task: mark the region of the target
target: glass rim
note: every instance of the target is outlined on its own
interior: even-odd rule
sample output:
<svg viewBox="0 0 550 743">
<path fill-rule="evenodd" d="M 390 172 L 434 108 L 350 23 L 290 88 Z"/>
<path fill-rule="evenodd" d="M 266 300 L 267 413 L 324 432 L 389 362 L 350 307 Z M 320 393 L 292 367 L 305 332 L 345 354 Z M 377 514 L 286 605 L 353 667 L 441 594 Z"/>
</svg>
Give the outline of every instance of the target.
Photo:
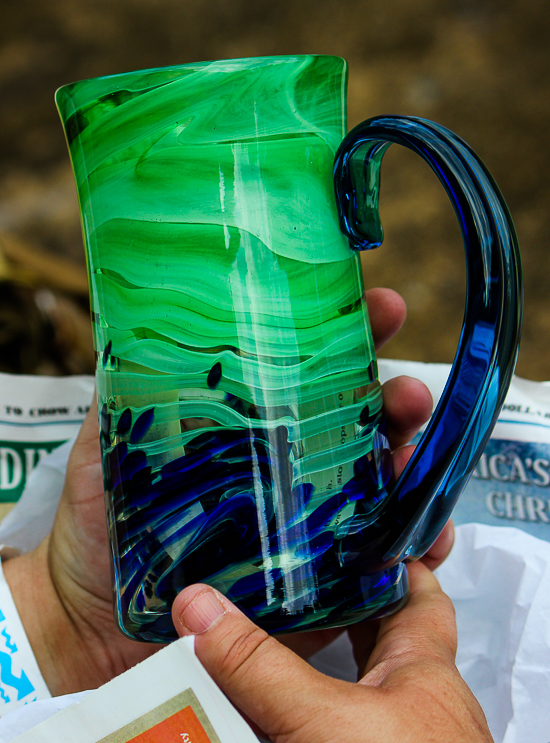
<svg viewBox="0 0 550 743">
<path fill-rule="evenodd" d="M 70 89 L 88 84 L 96 84 L 100 82 L 115 82 L 136 77 L 151 76 L 164 73 L 168 74 L 195 68 L 200 69 L 215 65 L 220 68 L 227 67 L 228 72 L 238 69 L 243 69 L 295 62 L 301 62 L 307 59 L 320 59 L 333 60 L 347 67 L 347 60 L 339 55 L 323 54 L 305 54 L 273 55 L 266 55 L 197 61 L 139 69 L 84 78 L 61 85 L 56 89 L 55 99 L 58 103 L 58 95 L 62 92 L 67 94 Z"/>
</svg>

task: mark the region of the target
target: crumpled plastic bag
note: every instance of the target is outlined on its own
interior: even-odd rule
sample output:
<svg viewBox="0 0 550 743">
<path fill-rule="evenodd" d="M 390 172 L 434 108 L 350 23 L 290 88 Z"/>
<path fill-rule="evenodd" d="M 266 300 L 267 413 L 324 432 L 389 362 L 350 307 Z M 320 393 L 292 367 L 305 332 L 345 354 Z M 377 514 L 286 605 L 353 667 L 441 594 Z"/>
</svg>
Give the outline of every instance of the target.
<svg viewBox="0 0 550 743">
<path fill-rule="evenodd" d="M 456 542 L 450 558 L 435 572 L 443 588 L 453 601 L 457 615 L 459 641 L 457 659 L 458 668 L 484 709 L 496 743 L 550 743 L 550 564 L 550 544 L 514 528 L 469 524 L 458 527 Z"/>
<path fill-rule="evenodd" d="M 458 633 L 457 667 L 483 708 L 496 743 L 550 743 L 550 544 L 515 528 L 467 524 L 457 527 L 455 543 L 450 556 L 436 572 L 443 589 L 451 598 L 456 610 Z M 312 664 L 319 670 L 343 680 L 354 681 L 357 677 L 348 637 L 344 635 L 312 659 Z"/>
</svg>

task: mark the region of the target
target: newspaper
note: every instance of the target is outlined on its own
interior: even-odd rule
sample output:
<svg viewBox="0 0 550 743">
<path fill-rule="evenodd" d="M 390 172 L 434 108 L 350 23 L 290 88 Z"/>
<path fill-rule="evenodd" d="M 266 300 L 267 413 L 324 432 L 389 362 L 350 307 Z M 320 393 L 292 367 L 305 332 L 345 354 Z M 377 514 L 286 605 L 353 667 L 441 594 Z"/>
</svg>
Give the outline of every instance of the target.
<svg viewBox="0 0 550 743">
<path fill-rule="evenodd" d="M 31 472 L 45 456 L 77 433 L 91 402 L 94 387 L 93 376 L 54 377 L 17 375 L 0 373 L 0 517 L 6 514 L 14 503 L 19 500 Z"/>
<path fill-rule="evenodd" d="M 156 741 L 167 743 L 258 743 L 258 739 L 244 720 L 210 678 L 193 652 L 193 638 L 183 638 L 160 651 L 145 661 L 14 739 L 13 743 L 126 743 L 152 743 Z"/>
<path fill-rule="evenodd" d="M 514 526 L 542 539 L 550 541 L 550 382 L 535 382 L 514 377 L 497 423 L 483 454 L 453 513 L 453 520 L 456 525 L 475 522 L 495 526 Z M 429 387 L 436 405 L 447 380 L 451 365 L 389 360 L 379 360 L 380 381 L 404 374 L 421 380 Z"/>
</svg>

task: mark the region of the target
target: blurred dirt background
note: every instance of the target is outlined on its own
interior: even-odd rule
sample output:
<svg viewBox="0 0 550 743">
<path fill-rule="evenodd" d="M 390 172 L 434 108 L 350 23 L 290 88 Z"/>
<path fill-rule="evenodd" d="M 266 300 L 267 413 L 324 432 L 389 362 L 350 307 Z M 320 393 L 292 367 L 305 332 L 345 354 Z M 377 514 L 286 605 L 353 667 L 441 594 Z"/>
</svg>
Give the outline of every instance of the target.
<svg viewBox="0 0 550 743">
<path fill-rule="evenodd" d="M 202 60 L 273 54 L 322 53 L 341 55 L 349 60 L 349 127 L 374 114 L 398 113 L 429 117 L 453 129 L 471 144 L 492 171 L 511 209 L 520 238 L 525 276 L 525 322 L 517 374 L 536 380 L 550 379 L 549 243 L 550 159 L 550 6 L 546 0 L 319 0 L 54 0 L 46 2 L 2 0 L 0 51 L 0 371 L 47 374 L 94 373 L 83 252 L 76 198 L 65 142 L 53 100 L 56 87 L 74 80 L 136 69 Z M 384 158 L 381 208 L 386 236 L 384 246 L 365 257 L 368 286 L 391 285 L 406 297 L 410 312 L 404 331 L 386 347 L 382 355 L 427 361 L 452 361 L 461 325 L 464 296 L 463 249 L 452 208 L 431 170 L 409 152 L 393 146 Z"/>
</svg>

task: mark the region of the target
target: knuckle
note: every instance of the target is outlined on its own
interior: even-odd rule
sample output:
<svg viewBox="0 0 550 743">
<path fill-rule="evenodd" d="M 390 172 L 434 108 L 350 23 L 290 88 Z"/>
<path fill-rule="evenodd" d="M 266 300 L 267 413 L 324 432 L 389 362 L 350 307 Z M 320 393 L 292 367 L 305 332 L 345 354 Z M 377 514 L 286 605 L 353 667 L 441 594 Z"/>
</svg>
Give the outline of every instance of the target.
<svg viewBox="0 0 550 743">
<path fill-rule="evenodd" d="M 456 612 L 454 604 L 448 595 L 442 592 L 437 596 L 437 615 L 442 622 L 453 625 L 454 626 L 456 619 Z"/>
<path fill-rule="evenodd" d="M 227 681 L 237 674 L 244 671 L 249 671 L 250 666 L 260 661 L 264 654 L 269 651 L 271 644 L 277 642 L 258 627 L 253 627 L 245 633 L 232 638 L 228 638 L 228 643 L 220 660 L 220 670 Z"/>
<path fill-rule="evenodd" d="M 451 600 L 447 595 L 442 593 L 438 600 L 437 610 L 433 613 L 433 625 L 439 637 L 442 646 L 454 656 L 456 654 L 457 644 L 456 613 L 455 608 Z"/>
</svg>

